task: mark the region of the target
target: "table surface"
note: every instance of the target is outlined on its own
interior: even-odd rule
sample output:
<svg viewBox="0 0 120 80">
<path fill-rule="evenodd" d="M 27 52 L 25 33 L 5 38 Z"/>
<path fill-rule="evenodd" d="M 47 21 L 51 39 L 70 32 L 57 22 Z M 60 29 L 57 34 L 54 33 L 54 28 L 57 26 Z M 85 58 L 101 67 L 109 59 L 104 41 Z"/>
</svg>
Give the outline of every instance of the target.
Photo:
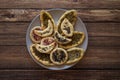
<svg viewBox="0 0 120 80">
<path fill-rule="evenodd" d="M 3 80 L 39 80 L 81 80 L 112 80 L 120 80 L 120 0 L 35 0 L 0 0 L 0 79 Z M 79 17 L 82 19 L 85 24 L 88 31 L 89 36 L 89 40 L 88 49 L 83 59 L 77 64 L 73 67 L 69 68 L 71 69 L 57 71 L 49 70 L 43 68 L 34 62 L 28 53 L 26 46 L 25 38 L 27 29 L 29 24 L 34 17 L 38 14 L 40 10 L 45 9 L 49 9 L 52 8 L 57 8 L 72 9 L 76 9 L 78 12 Z"/>
</svg>

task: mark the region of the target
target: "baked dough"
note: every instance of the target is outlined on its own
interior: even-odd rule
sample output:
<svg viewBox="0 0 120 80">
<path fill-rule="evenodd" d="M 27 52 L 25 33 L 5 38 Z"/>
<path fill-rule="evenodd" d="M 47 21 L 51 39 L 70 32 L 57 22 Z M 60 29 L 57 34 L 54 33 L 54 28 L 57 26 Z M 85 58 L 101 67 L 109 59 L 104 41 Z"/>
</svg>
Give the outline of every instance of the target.
<svg viewBox="0 0 120 80">
<path fill-rule="evenodd" d="M 68 54 L 67 54 L 66 50 L 65 50 L 61 48 L 57 48 L 53 50 L 50 54 L 50 59 L 53 63 L 57 65 L 61 65 L 65 63 L 66 62 L 68 58 Z"/>
<path fill-rule="evenodd" d="M 65 18 L 61 24 L 61 27 L 60 27 L 64 35 L 68 37 L 71 37 L 73 34 L 74 29 L 73 26 L 67 18 Z"/>
<path fill-rule="evenodd" d="M 45 46 L 49 45 L 54 42 L 57 44 L 54 38 L 52 37 L 44 37 L 46 38 L 42 38 L 41 41 L 41 45 L 47 45 Z"/>
<path fill-rule="evenodd" d="M 33 44 L 30 46 L 30 50 L 32 54 L 32 55 L 36 60 L 44 65 L 49 66 L 53 66 L 55 65 L 51 62 L 50 58 L 50 54 L 47 54 L 41 53 L 38 51 L 37 50 L 35 47 L 35 44 Z"/>
<path fill-rule="evenodd" d="M 48 20 L 48 27 L 43 30 L 37 30 L 33 31 L 36 32 L 34 33 L 42 37 L 52 36 L 50 35 L 52 35 L 54 30 L 53 27 L 54 27 L 51 21 L 52 20 Z"/>
<path fill-rule="evenodd" d="M 68 11 L 67 11 L 62 15 L 58 21 L 57 26 L 57 30 L 60 34 L 64 34 L 63 33 L 61 29 L 61 25 L 65 18 L 66 18 L 74 27 L 77 20 L 77 11 L 75 10 L 70 10 Z"/>
<path fill-rule="evenodd" d="M 53 19 L 51 15 L 51 14 L 44 10 L 41 10 L 40 13 L 40 20 L 41 26 L 47 28 L 48 26 L 48 21 L 50 20 L 52 24 L 52 26 L 55 26 L 54 20 Z"/>
<path fill-rule="evenodd" d="M 75 48 L 71 48 L 67 50 L 68 55 L 68 59 L 66 63 L 67 64 L 71 64 L 76 62 L 80 60 L 80 58 L 81 60 L 84 54 L 84 50 L 80 48 L 74 47 Z"/>
<path fill-rule="evenodd" d="M 36 49 L 40 52 L 43 53 L 51 54 L 50 53 L 54 48 L 56 46 L 55 42 L 53 43 L 49 44 L 51 45 L 47 45 L 35 44 Z"/>
<path fill-rule="evenodd" d="M 66 44 L 71 42 L 73 40 L 71 39 L 61 35 L 59 32 L 55 32 L 54 37 L 56 41 L 60 44 Z"/>
<path fill-rule="evenodd" d="M 74 31 L 72 38 L 71 36 L 72 41 L 70 43 L 66 44 L 60 44 L 59 46 L 63 48 L 68 49 L 79 45 L 82 44 L 83 40 L 84 41 L 85 36 L 83 32 Z"/>
<path fill-rule="evenodd" d="M 33 43 L 40 43 L 40 42 L 42 38 L 43 37 L 41 37 L 34 32 L 36 30 L 40 30 L 40 26 L 35 26 L 37 27 L 32 28 L 30 32 L 30 37 Z"/>
</svg>

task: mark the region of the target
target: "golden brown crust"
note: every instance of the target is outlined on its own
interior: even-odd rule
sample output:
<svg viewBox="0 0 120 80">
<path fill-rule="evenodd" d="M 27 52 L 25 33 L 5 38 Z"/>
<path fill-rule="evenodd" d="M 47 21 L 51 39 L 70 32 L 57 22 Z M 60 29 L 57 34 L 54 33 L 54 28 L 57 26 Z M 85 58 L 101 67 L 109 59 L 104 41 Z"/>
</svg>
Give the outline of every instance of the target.
<svg viewBox="0 0 120 80">
<path fill-rule="evenodd" d="M 35 33 L 40 36 L 43 37 L 47 37 L 52 35 L 54 30 L 52 24 L 50 20 L 48 20 L 48 27 L 43 30 L 35 30 Z"/>
<path fill-rule="evenodd" d="M 74 30 L 73 26 L 67 18 L 65 18 L 61 24 L 61 27 L 60 27 L 62 31 L 65 36 L 69 37 L 73 36 L 73 32 Z"/>
<path fill-rule="evenodd" d="M 50 54 L 50 52 L 54 49 L 56 45 L 54 41 L 53 43 L 52 43 L 48 45 L 35 44 L 36 49 L 40 52 L 43 53 Z"/>
<path fill-rule="evenodd" d="M 55 40 L 53 37 L 46 37 L 41 39 L 41 44 L 44 45 L 48 45 L 56 41 Z M 46 44 L 47 43 L 49 44 Z"/>
<path fill-rule="evenodd" d="M 72 39 L 65 37 L 67 36 L 62 36 L 59 32 L 55 32 L 54 37 L 56 41 L 60 44 L 66 44 L 71 42 L 72 40 Z"/>
<path fill-rule="evenodd" d="M 54 66 L 54 65 L 50 60 L 50 58 L 47 58 L 50 56 L 49 54 L 39 53 L 38 54 L 34 52 L 33 47 L 35 47 L 35 45 L 33 43 L 30 47 L 30 52 L 31 50 L 32 55 L 36 60 L 44 65 L 49 66 Z M 42 59 L 37 55 L 42 54 L 43 54 L 47 56 L 48 56 L 48 57 L 44 57 L 48 59 Z"/>
<path fill-rule="evenodd" d="M 75 10 L 70 10 L 68 11 L 67 11 L 62 15 L 58 21 L 57 26 L 57 30 L 61 35 L 62 33 L 62 31 L 60 27 L 61 27 L 61 24 L 65 18 L 67 18 L 73 26 L 74 26 L 77 20 L 77 11 Z"/>
<path fill-rule="evenodd" d="M 57 48 L 53 50 L 50 54 L 50 59 L 54 64 L 58 65 L 62 65 L 66 62 L 68 58 L 68 54 L 67 54 L 66 50 L 65 50 L 61 48 Z"/>
<path fill-rule="evenodd" d="M 40 13 L 40 18 L 41 26 L 46 27 L 44 28 L 48 27 L 48 20 L 50 20 L 55 28 L 55 23 L 50 13 L 45 10 L 41 10 Z"/>
<path fill-rule="evenodd" d="M 46 45 L 47 46 L 51 44 L 51 43 L 55 43 L 55 48 L 59 47 L 58 46 L 58 44 L 53 37 L 46 37 L 41 40 L 41 45 Z"/>
<path fill-rule="evenodd" d="M 33 31 L 37 28 L 40 28 L 40 26 L 35 26 L 37 27 L 32 28 L 30 32 L 30 38 L 33 43 L 40 43 L 41 39 L 40 40 L 36 41 L 38 40 L 35 40 L 34 36 L 35 32 L 33 35 Z M 39 36 L 41 38 L 43 37 L 41 37 Z M 38 36 L 37 34 L 36 35 Z"/>
<path fill-rule="evenodd" d="M 72 40 L 70 43 L 66 44 L 60 44 L 59 47 L 61 47 L 65 49 L 68 49 L 79 45 L 83 43 L 85 36 L 86 35 L 82 32 L 74 31 L 72 38 L 71 36 Z"/>
<path fill-rule="evenodd" d="M 71 64 L 77 62 L 82 59 L 82 58 L 84 54 L 84 50 L 81 48 L 73 47 L 75 48 L 71 48 L 67 50 L 68 56 L 68 62 L 67 60 L 66 64 Z"/>
</svg>

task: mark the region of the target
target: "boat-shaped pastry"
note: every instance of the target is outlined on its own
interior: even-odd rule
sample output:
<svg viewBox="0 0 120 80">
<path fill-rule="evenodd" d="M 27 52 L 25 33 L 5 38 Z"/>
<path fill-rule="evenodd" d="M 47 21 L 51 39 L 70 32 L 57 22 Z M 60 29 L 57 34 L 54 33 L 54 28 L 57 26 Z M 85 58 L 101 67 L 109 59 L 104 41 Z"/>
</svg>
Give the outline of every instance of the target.
<svg viewBox="0 0 120 80">
<path fill-rule="evenodd" d="M 56 45 L 55 43 L 56 42 L 52 43 L 49 45 L 36 44 L 35 45 L 36 48 L 39 52 L 44 53 L 50 54 L 50 52 L 54 49 Z"/>
<path fill-rule="evenodd" d="M 49 19 L 52 24 L 52 26 L 56 26 L 55 25 L 54 21 L 50 13 L 45 10 L 41 10 L 40 13 L 40 21 L 41 27 L 43 27 L 47 28 L 48 26 L 48 25 Z"/>
<path fill-rule="evenodd" d="M 57 48 L 53 50 L 50 54 L 50 59 L 54 64 L 58 65 L 62 65 L 63 64 L 67 61 L 68 57 L 67 51 L 65 49 L 61 48 Z"/>
<path fill-rule="evenodd" d="M 67 18 L 65 18 L 61 24 L 61 27 L 60 27 L 62 31 L 62 32 L 65 36 L 69 37 L 73 36 L 73 32 L 74 30 L 73 26 Z"/>
<path fill-rule="evenodd" d="M 81 60 L 84 54 L 84 50 L 80 48 L 74 47 L 75 48 L 71 48 L 67 50 L 68 55 L 68 59 L 66 63 L 67 64 L 71 64 L 76 62 L 80 60 L 80 58 Z"/>
<path fill-rule="evenodd" d="M 72 38 L 71 36 L 72 41 L 70 43 L 66 44 L 60 44 L 59 46 L 63 48 L 68 49 L 79 45 L 82 44 L 83 40 L 84 42 L 85 34 L 82 32 L 74 31 Z"/>
<path fill-rule="evenodd" d="M 52 66 L 55 65 L 51 62 L 50 58 L 50 54 L 47 54 L 41 53 L 36 49 L 34 44 L 33 43 L 30 47 L 30 50 L 32 55 L 36 60 L 44 65 L 48 66 Z"/>
<path fill-rule="evenodd" d="M 77 11 L 75 10 L 70 10 L 68 11 L 67 11 L 62 15 L 58 21 L 57 25 L 57 29 L 60 34 L 63 34 L 63 30 L 62 32 L 61 27 L 63 23 L 63 22 L 67 22 L 69 25 L 69 26 L 73 25 L 71 26 L 75 26 L 75 24 L 77 20 Z M 71 36 L 70 34 L 69 36 Z M 66 35 L 66 34 L 65 33 L 65 35 Z"/>
<path fill-rule="evenodd" d="M 57 45 L 57 44 L 54 38 L 52 37 L 44 37 L 46 38 L 42 38 L 41 41 L 41 45 L 43 45 L 47 46 L 53 43 L 56 43 L 56 47 Z"/>
<path fill-rule="evenodd" d="M 72 40 L 73 39 L 67 38 L 67 37 L 62 35 L 58 32 L 56 31 L 54 35 L 55 40 L 60 44 L 66 44 L 71 42 Z"/>
<path fill-rule="evenodd" d="M 34 33 L 42 37 L 44 37 L 51 36 L 53 33 L 54 28 L 52 27 L 54 27 L 51 21 L 52 20 L 48 20 L 48 26 L 43 30 L 37 30 L 33 31 L 36 32 Z M 41 25 L 41 27 L 42 27 L 42 26 Z"/>
<path fill-rule="evenodd" d="M 36 30 L 41 30 L 40 26 L 35 26 L 37 27 L 32 28 L 30 32 L 30 37 L 32 42 L 35 43 L 40 43 L 40 42 L 42 38 L 42 37 L 36 34 L 35 31 Z"/>
</svg>

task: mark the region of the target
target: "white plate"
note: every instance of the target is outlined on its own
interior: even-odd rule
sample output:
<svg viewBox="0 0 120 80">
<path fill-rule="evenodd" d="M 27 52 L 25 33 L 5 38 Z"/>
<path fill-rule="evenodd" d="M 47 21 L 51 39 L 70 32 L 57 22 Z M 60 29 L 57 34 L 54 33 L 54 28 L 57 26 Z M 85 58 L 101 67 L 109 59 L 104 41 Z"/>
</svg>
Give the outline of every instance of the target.
<svg viewBox="0 0 120 80">
<path fill-rule="evenodd" d="M 42 64 L 36 60 L 33 56 L 30 51 L 30 46 L 32 43 L 32 42 L 29 35 L 32 28 L 36 26 L 39 26 L 40 24 L 39 15 L 37 15 L 32 21 L 29 26 L 27 30 L 26 37 L 26 42 L 27 48 L 30 54 L 34 61 L 40 65 L 41 66 L 48 69 L 55 70 L 60 70 L 69 68 L 76 64 L 76 63 L 69 65 L 65 65 L 59 66 L 49 67 Z M 76 22 L 75 29 L 77 31 L 84 32 L 85 34 L 85 39 L 82 45 L 79 46 L 79 47 L 84 49 L 86 51 L 88 43 L 88 34 L 85 26 L 81 19 L 78 17 L 77 24 Z M 52 16 L 55 22 L 56 25 L 57 23 L 57 22 L 60 17 L 66 10 L 62 9 L 49 9 L 51 10 L 47 10 Z"/>
</svg>

